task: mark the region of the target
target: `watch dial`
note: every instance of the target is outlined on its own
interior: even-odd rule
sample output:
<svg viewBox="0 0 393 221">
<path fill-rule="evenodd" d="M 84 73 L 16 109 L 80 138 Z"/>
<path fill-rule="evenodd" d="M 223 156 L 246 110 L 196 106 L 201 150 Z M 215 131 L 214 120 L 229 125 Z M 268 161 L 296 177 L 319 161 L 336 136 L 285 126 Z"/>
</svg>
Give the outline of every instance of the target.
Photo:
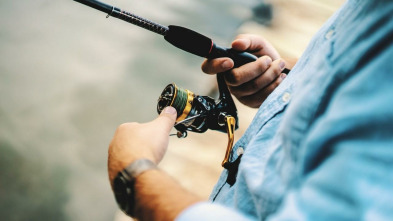
<svg viewBox="0 0 393 221">
<path fill-rule="evenodd" d="M 130 216 L 132 216 L 131 202 L 133 197 L 132 196 L 133 194 L 131 186 L 131 183 L 121 175 L 119 174 L 114 180 L 114 194 L 118 205 L 123 212 Z"/>
</svg>

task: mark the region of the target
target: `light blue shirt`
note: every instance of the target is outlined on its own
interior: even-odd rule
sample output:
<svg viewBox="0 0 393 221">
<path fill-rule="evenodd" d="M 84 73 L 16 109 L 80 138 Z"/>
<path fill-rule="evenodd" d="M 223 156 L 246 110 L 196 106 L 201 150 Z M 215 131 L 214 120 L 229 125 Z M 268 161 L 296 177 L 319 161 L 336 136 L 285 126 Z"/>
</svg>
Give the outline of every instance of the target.
<svg viewBox="0 0 393 221">
<path fill-rule="evenodd" d="M 236 183 L 231 187 L 226 181 L 228 173 L 224 170 L 213 191 L 209 202 L 199 203 L 190 207 L 180 214 L 177 220 L 295 220 L 393 220 L 393 0 L 348 0 L 327 22 L 315 36 L 304 53 L 283 83 L 273 92 L 261 106 L 253 121 L 241 139 L 235 144 L 232 156 L 232 162 L 244 151 L 237 175 Z"/>
</svg>

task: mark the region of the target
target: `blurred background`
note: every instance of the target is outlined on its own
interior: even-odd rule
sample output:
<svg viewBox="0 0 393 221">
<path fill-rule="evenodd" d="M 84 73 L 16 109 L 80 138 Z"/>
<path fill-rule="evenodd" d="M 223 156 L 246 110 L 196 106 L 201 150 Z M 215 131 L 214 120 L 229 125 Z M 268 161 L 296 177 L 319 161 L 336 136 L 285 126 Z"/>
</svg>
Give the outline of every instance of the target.
<svg viewBox="0 0 393 221">
<path fill-rule="evenodd" d="M 170 45 L 160 36 L 114 18 L 107 18 L 103 13 L 70 0 L 56 0 L 14 1 L 0 0 L 0 220 L 128 220 L 117 209 L 109 184 L 106 171 L 107 147 L 118 124 L 130 121 L 146 122 L 155 119 L 157 99 L 164 87 L 172 82 L 197 94 L 218 97 L 214 92 L 216 86 L 215 77 L 203 74 L 199 69 L 203 59 L 179 50 Z M 110 4 L 164 25 L 178 25 L 187 27 L 209 36 L 222 46 L 229 46 L 236 34 L 246 32 L 264 35 L 278 48 L 283 57 L 299 57 L 312 35 L 344 0 L 302 0 L 265 2 L 261 0 L 163 0 L 159 1 L 149 0 L 105 0 Z M 203 134 L 190 134 L 185 140 L 171 137 L 168 154 L 160 166 L 187 188 L 201 196 L 207 198 L 221 170 L 220 164 L 226 147 L 227 135 L 219 132 L 209 131 Z M 240 127 L 235 136 L 239 138 L 257 111 L 238 104 Z"/>
</svg>

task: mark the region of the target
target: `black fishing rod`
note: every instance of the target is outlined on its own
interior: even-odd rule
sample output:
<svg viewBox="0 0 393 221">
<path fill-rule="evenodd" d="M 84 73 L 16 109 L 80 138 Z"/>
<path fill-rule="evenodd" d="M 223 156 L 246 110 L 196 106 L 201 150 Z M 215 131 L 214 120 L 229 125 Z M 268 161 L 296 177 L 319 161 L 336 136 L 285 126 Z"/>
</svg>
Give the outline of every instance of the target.
<svg viewBox="0 0 393 221">
<path fill-rule="evenodd" d="M 222 57 L 229 57 L 234 61 L 235 67 L 237 67 L 256 60 L 258 57 L 246 52 L 239 52 L 229 48 L 223 48 L 215 44 L 212 39 L 194 31 L 183 27 L 173 25 L 165 26 L 151 21 L 116 7 L 94 0 L 73 0 L 101 11 L 107 13 L 107 17 L 111 16 L 135 25 L 164 36 L 165 40 L 177 47 L 192 54 L 210 59 Z M 282 72 L 289 73 L 289 69 L 286 69 Z"/>
</svg>

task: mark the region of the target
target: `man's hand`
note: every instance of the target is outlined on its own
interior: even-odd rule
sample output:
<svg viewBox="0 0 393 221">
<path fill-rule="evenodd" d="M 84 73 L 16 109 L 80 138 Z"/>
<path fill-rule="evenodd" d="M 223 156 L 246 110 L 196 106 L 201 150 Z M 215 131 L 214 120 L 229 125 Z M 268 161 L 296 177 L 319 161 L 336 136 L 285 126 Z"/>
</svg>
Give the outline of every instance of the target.
<svg viewBox="0 0 393 221">
<path fill-rule="evenodd" d="M 261 37 L 253 35 L 240 35 L 232 43 L 232 48 L 238 51 L 246 51 L 260 57 L 255 61 L 233 69 L 234 63 L 230 58 L 221 58 L 205 60 L 202 65 L 202 69 L 205 73 L 212 74 L 225 72 L 232 69 L 225 77 L 225 79 L 231 93 L 242 103 L 250 107 L 258 108 L 267 97 L 282 81 L 287 76 L 281 72 L 285 67 L 285 61 L 281 59 L 279 54 L 271 44 Z"/>
<path fill-rule="evenodd" d="M 145 158 L 150 160 L 158 164 L 162 159 L 166 152 L 169 140 L 169 134 L 175 123 L 176 117 L 176 110 L 172 107 L 166 107 L 157 119 L 145 124 L 131 123 L 123 124 L 119 126 L 109 147 L 108 156 L 108 172 L 111 184 L 113 189 L 113 180 L 118 173 L 135 160 Z M 135 215 L 138 220 L 174 220 L 184 210 L 193 204 L 201 201 L 201 199 L 183 188 L 165 172 L 160 170 L 149 170 L 139 175 L 135 181 L 134 187 L 135 193 L 134 201 L 130 202 L 135 204 Z"/>
<path fill-rule="evenodd" d="M 169 134 L 175 123 L 176 117 L 176 110 L 172 107 L 167 107 L 162 112 L 158 118 L 148 123 L 143 124 L 135 123 L 127 123 L 120 125 L 116 131 L 108 151 L 108 173 L 111 184 L 113 184 L 113 180 L 117 174 L 132 162 L 137 159 L 146 158 L 158 164 L 162 159 L 166 152 L 169 140 Z"/>
</svg>

